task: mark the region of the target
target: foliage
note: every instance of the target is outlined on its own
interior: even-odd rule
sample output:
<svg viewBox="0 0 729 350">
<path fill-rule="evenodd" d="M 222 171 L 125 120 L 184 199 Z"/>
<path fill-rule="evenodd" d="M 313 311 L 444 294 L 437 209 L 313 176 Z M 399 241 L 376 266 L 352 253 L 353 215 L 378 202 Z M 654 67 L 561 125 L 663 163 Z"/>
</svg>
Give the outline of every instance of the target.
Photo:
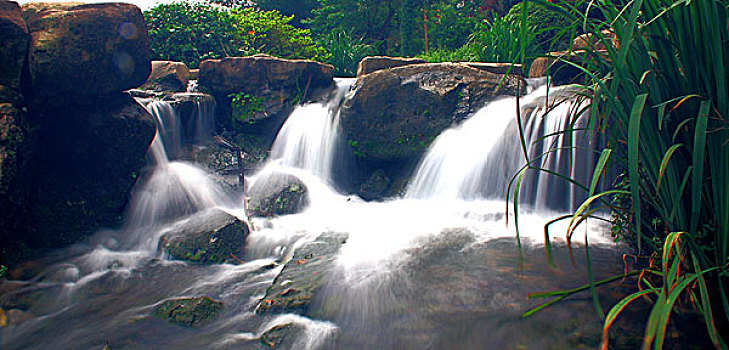
<svg viewBox="0 0 729 350">
<path fill-rule="evenodd" d="M 258 11 L 249 7 L 231 9 L 203 3 L 179 2 L 168 4 L 160 4 L 144 13 L 148 28 L 151 49 L 154 59 L 180 61 L 185 63 L 190 67 L 197 67 L 201 60 L 231 56 L 243 56 L 258 53 L 265 53 L 284 58 L 321 59 L 325 57 L 325 50 L 314 43 L 308 30 L 296 28 L 288 24 L 292 17 L 283 17 L 276 11 Z"/>
<path fill-rule="evenodd" d="M 468 42 L 463 48 L 459 49 L 458 55 L 468 61 L 495 62 L 519 62 L 522 52 L 522 48 L 525 48 L 525 53 L 526 57 L 533 58 L 539 52 L 534 44 L 536 30 L 533 26 L 529 26 L 525 37 L 521 38 L 521 24 L 517 19 L 506 16 L 502 18 L 487 19 L 482 22 L 478 31 L 472 34 Z"/>
<path fill-rule="evenodd" d="M 729 81 L 727 77 L 729 66 L 729 0 L 641 0 L 624 5 L 608 2 L 596 4 L 605 20 L 595 20 L 580 10 L 581 2 L 550 3 L 539 0 L 541 4 L 579 24 L 607 49 L 603 54 L 590 47 L 591 58 L 582 69 L 586 73 L 583 87 L 592 100 L 590 127 L 592 131 L 610 130 L 611 142 L 603 154 L 613 151 L 620 156 L 612 158 L 613 167 L 627 176 L 622 184 L 628 188 L 596 193 L 591 185 L 590 197 L 573 216 L 570 226 L 599 209 L 594 204 L 601 202 L 612 210 L 622 228 L 619 232 L 623 239 L 635 242 L 639 256 L 650 261 L 637 279 L 641 289 L 614 305 L 605 319 L 603 348 L 607 348 L 608 332 L 613 322 L 631 302 L 640 298 L 651 298 L 653 305 L 646 325 L 643 348 L 662 348 L 670 315 L 676 311 L 677 300 L 702 314 L 711 340 L 717 348 L 726 348 L 726 328 L 729 323 L 729 301 L 727 294 L 729 271 L 729 114 Z M 620 207 L 611 206 L 609 199 L 615 194 L 628 197 Z M 617 35 L 617 46 L 603 33 L 606 29 Z M 596 166 L 594 180 L 601 176 L 603 168 Z"/>
<path fill-rule="evenodd" d="M 232 117 L 234 124 L 248 122 L 250 118 L 254 116 L 254 114 L 262 111 L 262 106 L 263 98 L 250 95 L 244 92 L 239 92 L 228 95 L 231 99 Z"/>
<path fill-rule="evenodd" d="M 363 38 L 354 38 L 344 30 L 336 29 L 330 33 L 319 38 L 318 41 L 329 53 L 329 57 L 325 62 L 331 64 L 335 67 L 335 75 L 340 76 L 356 76 L 358 62 L 367 56 L 375 54 L 375 47 L 363 42 Z"/>
<path fill-rule="evenodd" d="M 430 49 L 455 50 L 466 44 L 471 34 L 479 29 L 479 24 L 482 20 L 482 16 L 467 7 L 458 7 L 450 1 L 446 3 L 438 3 L 426 9 L 429 44 Z"/>
<path fill-rule="evenodd" d="M 315 0 L 257 0 L 256 3 L 261 10 L 267 11 L 276 10 L 286 16 L 293 16 L 292 25 L 301 28 L 306 26 L 301 21 L 311 17 L 314 9 L 318 7 L 318 2 Z"/>
<path fill-rule="evenodd" d="M 537 3 L 530 3 L 527 9 L 527 23 L 534 36 L 534 40 L 533 44 L 537 47 L 540 54 L 546 53 L 554 51 L 566 50 L 578 29 L 571 22 L 568 18 L 555 11 L 551 11 L 546 7 Z M 523 7 L 523 3 L 516 3 L 509 11 L 506 17 L 513 21 L 518 21 L 521 17 L 521 12 Z"/>
<path fill-rule="evenodd" d="M 244 44 L 243 33 L 239 31 L 234 20 L 227 11 L 210 5 L 199 3 L 176 2 L 168 4 L 160 4 L 143 13 L 148 27 L 149 43 L 153 59 L 178 61 L 183 62 L 192 68 L 197 67 L 200 62 L 205 59 L 248 54 L 252 51 Z"/>
<path fill-rule="evenodd" d="M 7 267 L 4 265 L 0 265 L 0 279 L 5 277 L 5 276 L 7 272 Z"/>
</svg>

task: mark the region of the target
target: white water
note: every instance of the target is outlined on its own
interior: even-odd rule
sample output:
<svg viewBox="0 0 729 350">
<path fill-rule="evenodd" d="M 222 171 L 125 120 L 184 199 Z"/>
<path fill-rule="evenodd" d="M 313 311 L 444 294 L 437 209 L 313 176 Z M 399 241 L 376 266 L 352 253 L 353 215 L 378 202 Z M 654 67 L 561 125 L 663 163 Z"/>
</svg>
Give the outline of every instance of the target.
<svg viewBox="0 0 729 350">
<path fill-rule="evenodd" d="M 422 199 L 462 199 L 467 200 L 481 198 L 506 199 L 506 191 L 512 178 L 524 166 L 525 162 L 517 126 L 516 98 L 510 97 L 491 102 L 460 125 L 445 131 L 435 139 L 419 166 L 407 190 L 406 197 Z M 577 113 L 583 105 L 569 92 L 569 87 L 551 88 L 549 104 L 545 102 L 548 86 L 544 85 L 522 98 L 520 102 L 525 139 L 530 159 L 534 162 L 534 166 L 570 176 L 585 185 L 591 176 L 591 170 L 596 160 L 595 152 L 601 145 L 597 136 L 594 142 L 586 132 L 575 132 L 572 139 L 558 132 L 569 128 L 574 121 L 574 129 L 585 128 L 585 115 Z M 568 210 L 576 208 L 585 198 L 585 192 L 552 175 L 531 170 L 524 179 L 520 196 L 521 203 L 533 205 L 536 209 Z"/>
<path fill-rule="evenodd" d="M 157 241 L 167 228 L 195 213 L 212 207 L 223 208 L 243 219 L 241 197 L 223 188 L 213 177 L 194 165 L 174 160 L 191 141 L 174 109 L 164 102 L 152 102 L 149 109 L 155 114 L 160 131 L 150 147 L 150 169 L 137 184 L 128 213 L 126 227 L 110 235 L 119 237 L 119 242 L 107 239 L 74 261 L 72 267 L 63 271 L 74 279 L 63 286 L 63 297 L 41 317 L 32 321 L 40 331 L 24 333 L 22 329 L 1 341 L 12 343 L 46 331 L 63 320 L 79 323 L 76 319 L 98 319 L 74 308 L 76 299 L 92 303 L 108 317 L 98 329 L 113 334 L 115 328 L 133 331 L 128 337 L 151 338 L 155 341 L 176 342 L 176 348 L 216 347 L 225 348 L 244 346 L 274 327 L 290 323 L 305 329 L 293 342 L 296 349 L 317 349 L 344 330 L 355 334 L 360 329 L 376 329 L 368 317 L 382 314 L 390 308 L 396 310 L 403 302 L 389 290 L 407 262 L 418 256 L 411 249 L 426 247 L 423 242 L 453 230 L 463 230 L 473 235 L 475 243 L 515 237 L 514 224 L 506 226 L 503 199 L 503 188 L 514 169 L 518 169 L 521 151 L 515 137 L 514 99 L 504 99 L 491 103 L 457 128 L 444 132 L 431 147 L 405 198 L 394 198 L 385 202 L 364 202 L 360 198 L 339 193 L 331 187 L 336 161 L 338 118 L 338 108 L 352 81 L 339 81 L 337 93 L 330 102 L 299 107 L 289 118 L 276 140 L 271 163 L 250 180 L 253 186 L 269 172 L 285 172 L 297 176 L 308 186 L 311 205 L 302 213 L 267 219 L 252 219 L 255 227 L 247 239 L 245 263 L 200 267 L 173 261 L 157 261 Z M 251 312 L 282 267 L 267 269 L 268 265 L 285 261 L 296 248 L 326 232 L 344 232 L 349 237 L 337 257 L 337 279 L 330 280 L 324 288 L 340 304 L 346 315 L 325 321 L 289 314 L 266 317 Z M 151 323 L 162 335 L 135 328 L 134 323 L 149 325 L 149 309 L 166 297 L 210 295 L 226 302 L 226 314 L 198 333 L 188 332 L 175 333 L 172 326 Z M 548 211 L 520 213 L 521 236 L 525 244 L 543 242 L 543 224 L 558 213 Z M 45 340 L 61 348 L 71 348 L 95 329 L 94 320 L 75 332 L 48 332 Z M 563 121 L 542 117 L 536 111 L 524 125 L 531 142 Z M 584 223 L 576 236 L 586 234 L 592 243 L 608 243 L 603 226 Z M 525 183 L 528 192 L 545 203 L 553 189 L 543 190 L 544 178 Z M 125 301 L 106 299 L 102 292 L 111 289 Z M 534 93 L 521 102 L 528 105 L 542 96 Z M 564 222 L 552 228 L 556 236 L 565 231 Z M 45 320 L 57 317 L 59 321 L 44 324 Z M 134 288 L 143 288 L 138 296 Z M 384 348 L 398 348 L 390 343 Z"/>
<path fill-rule="evenodd" d="M 339 135 L 339 108 L 344 97 L 356 80 L 348 77 L 347 79 L 336 79 L 337 89 L 333 97 L 327 103 L 313 103 L 297 107 L 289 117 L 281 129 L 272 147 L 271 158 L 278 164 L 306 170 L 311 173 L 318 176 L 326 181 L 330 181 L 333 174 L 336 152 L 341 147 Z"/>
</svg>

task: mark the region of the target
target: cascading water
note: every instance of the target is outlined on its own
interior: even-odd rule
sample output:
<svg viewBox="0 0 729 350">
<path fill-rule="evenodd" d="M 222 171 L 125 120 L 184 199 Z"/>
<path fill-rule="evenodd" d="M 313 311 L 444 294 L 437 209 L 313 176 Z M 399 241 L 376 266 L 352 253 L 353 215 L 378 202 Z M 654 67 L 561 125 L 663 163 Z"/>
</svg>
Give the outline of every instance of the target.
<svg viewBox="0 0 729 350">
<path fill-rule="evenodd" d="M 241 196 L 223 188 L 199 167 L 175 160 L 190 142 L 202 140 L 189 131 L 189 123 L 182 122 L 168 103 L 154 102 L 148 107 L 158 117 L 158 134 L 150 148 L 151 167 L 136 186 L 124 228 L 102 233 L 91 241 L 92 247 L 74 249 L 36 279 L 0 297 L 3 308 L 14 300 L 34 297 L 43 301 L 25 310 L 30 320 L 1 330 L 0 346 L 10 349 L 77 348 L 101 348 L 106 343 L 121 347 L 187 349 L 271 348 L 299 349 L 382 348 L 386 349 L 481 348 L 486 344 L 495 348 L 565 348 L 585 345 L 580 337 L 599 338 L 600 322 L 592 322 L 589 302 L 576 301 L 568 308 L 555 307 L 557 313 L 541 314 L 517 322 L 520 313 L 531 305 L 524 297 L 525 293 L 573 286 L 576 275 L 588 276 L 555 247 L 555 262 L 569 273 L 558 273 L 548 268 L 541 252 L 525 244 L 525 268 L 517 270 L 513 230 L 504 226 L 503 200 L 488 200 L 504 196 L 502 186 L 520 165 L 520 148 L 514 138 L 514 100 L 504 99 L 491 103 L 456 129 L 446 131 L 431 147 L 405 197 L 382 202 L 368 202 L 339 193 L 331 187 L 333 171 L 341 170 L 336 154 L 342 146 L 337 139 L 339 107 L 353 80 L 340 80 L 329 102 L 298 107 L 286 122 L 275 142 L 271 161 L 251 182 L 263 179 L 262 173 L 277 171 L 292 173 L 304 181 L 311 195 L 310 207 L 302 213 L 271 218 L 252 218 L 255 228 L 247 238 L 245 253 L 235 263 L 204 266 L 166 260 L 156 252 L 158 239 L 164 230 L 202 209 L 221 208 L 244 219 Z M 224 303 L 223 312 L 203 328 L 183 329 L 150 317 L 151 310 L 164 300 L 184 296 L 208 296 Z M 545 215 L 524 213 L 520 219 L 524 242 L 542 240 Z M 596 279 L 610 272 L 617 254 L 595 247 L 591 253 Z M 278 313 L 257 312 L 273 298 L 290 296 L 307 306 Z M 524 124 L 531 143 L 551 130 L 538 124 L 554 123 L 537 112 Z M 327 247 L 327 237 L 336 237 L 342 245 L 332 256 L 294 255 L 304 247 Z M 592 242 L 608 243 L 600 227 L 583 225 Z M 539 199 L 543 178 L 524 183 L 529 195 Z M 315 276 L 322 276 L 318 292 L 312 296 L 300 293 Z M 539 99 L 537 92 L 521 101 L 525 106 Z M 293 278 L 275 279 L 286 271 L 300 274 Z M 571 323 L 554 321 L 554 317 L 579 320 Z M 565 334 L 579 334 L 575 341 Z M 494 133 L 484 138 L 484 129 Z M 578 250 L 575 259 L 585 258 Z"/>
<path fill-rule="evenodd" d="M 406 197 L 424 199 L 472 199 L 481 198 L 504 199 L 507 195 L 506 190 L 512 178 L 525 164 L 515 112 L 515 98 L 510 97 L 491 102 L 459 126 L 447 130 L 437 137 L 420 164 L 406 192 Z M 547 96 L 548 86 L 543 85 L 521 99 L 521 118 L 524 124 L 524 134 L 529 156 L 535 167 L 570 176 L 580 183 L 586 184 L 596 159 L 595 152 L 602 145 L 598 137 L 592 138 L 585 132 L 586 113 L 582 111 L 583 105 L 569 87 L 552 88 Z M 524 178 L 520 198 L 521 203 L 534 205 L 538 209 L 565 210 L 575 209 L 586 197 L 586 192 L 555 176 L 533 171 Z M 581 130 L 570 134 L 559 132 L 568 129 Z M 548 95 L 550 103 L 544 103 Z"/>
<path fill-rule="evenodd" d="M 327 103 L 313 103 L 297 107 L 285 122 L 272 147 L 271 158 L 279 165 L 302 169 L 320 177 L 325 181 L 330 181 L 336 158 L 336 151 L 343 148 L 339 145 L 340 140 L 338 136 L 340 106 L 345 95 L 349 91 L 355 80 L 356 79 L 336 79 L 337 88 L 333 97 Z"/>
</svg>

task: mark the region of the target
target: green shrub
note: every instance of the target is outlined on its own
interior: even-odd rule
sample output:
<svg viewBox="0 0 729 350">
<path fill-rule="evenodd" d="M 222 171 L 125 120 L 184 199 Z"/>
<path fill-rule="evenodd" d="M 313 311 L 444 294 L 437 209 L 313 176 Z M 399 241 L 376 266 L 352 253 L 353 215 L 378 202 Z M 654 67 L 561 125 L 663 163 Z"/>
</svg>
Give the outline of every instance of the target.
<svg viewBox="0 0 729 350">
<path fill-rule="evenodd" d="M 546 6 L 536 3 L 530 2 L 528 6 L 527 21 L 530 30 L 534 35 L 534 40 L 533 45 L 537 47 L 536 51 L 540 54 L 567 49 L 574 35 L 573 29 L 575 29 L 572 22 L 565 16 L 557 12 L 549 10 Z M 505 17 L 513 21 L 519 21 L 521 17 L 521 10 L 524 5 L 521 1 L 513 6 Z"/>
<path fill-rule="evenodd" d="M 318 41 L 328 52 L 329 56 L 325 62 L 331 64 L 335 67 L 335 74 L 338 76 L 356 76 L 358 62 L 368 55 L 372 55 L 376 53 L 376 47 L 364 43 L 362 38 L 355 38 L 346 31 L 342 29 L 337 29 L 328 34 L 321 36 Z"/>
<path fill-rule="evenodd" d="M 325 59 L 326 55 L 325 51 L 313 41 L 308 30 L 296 28 L 288 24 L 292 17 L 283 17 L 276 11 L 257 11 L 251 8 L 241 8 L 231 9 L 220 6 L 203 3 L 185 2 L 178 2 L 169 4 L 161 4 L 143 13 L 147 23 L 153 59 L 169 60 L 183 62 L 192 68 L 197 67 L 202 60 L 232 56 L 243 56 L 259 53 L 265 53 L 284 58 Z"/>
<path fill-rule="evenodd" d="M 532 58 L 538 54 L 539 50 L 536 44 L 536 28 L 529 23 L 525 39 L 523 43 L 520 36 L 521 28 L 521 24 L 519 20 L 510 16 L 506 16 L 501 18 L 486 19 L 481 24 L 478 31 L 474 32 L 469 39 L 468 43 L 461 49 L 459 55 L 470 58 L 471 61 L 492 62 L 520 62 L 520 54 L 523 46 L 527 50 L 525 54 L 527 58 Z"/>
</svg>

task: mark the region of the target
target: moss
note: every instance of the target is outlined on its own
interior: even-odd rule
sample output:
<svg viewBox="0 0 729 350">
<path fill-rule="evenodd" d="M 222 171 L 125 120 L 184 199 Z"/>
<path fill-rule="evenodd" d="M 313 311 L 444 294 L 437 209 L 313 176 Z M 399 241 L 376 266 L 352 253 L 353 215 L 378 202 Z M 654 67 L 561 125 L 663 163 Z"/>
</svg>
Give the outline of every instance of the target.
<svg viewBox="0 0 729 350">
<path fill-rule="evenodd" d="M 153 316 L 181 326 L 190 327 L 200 327 L 205 325 L 218 315 L 222 310 L 224 306 L 223 302 L 216 301 L 208 297 L 199 297 L 195 298 L 186 298 L 167 300 L 156 306 L 152 313 Z"/>
</svg>

